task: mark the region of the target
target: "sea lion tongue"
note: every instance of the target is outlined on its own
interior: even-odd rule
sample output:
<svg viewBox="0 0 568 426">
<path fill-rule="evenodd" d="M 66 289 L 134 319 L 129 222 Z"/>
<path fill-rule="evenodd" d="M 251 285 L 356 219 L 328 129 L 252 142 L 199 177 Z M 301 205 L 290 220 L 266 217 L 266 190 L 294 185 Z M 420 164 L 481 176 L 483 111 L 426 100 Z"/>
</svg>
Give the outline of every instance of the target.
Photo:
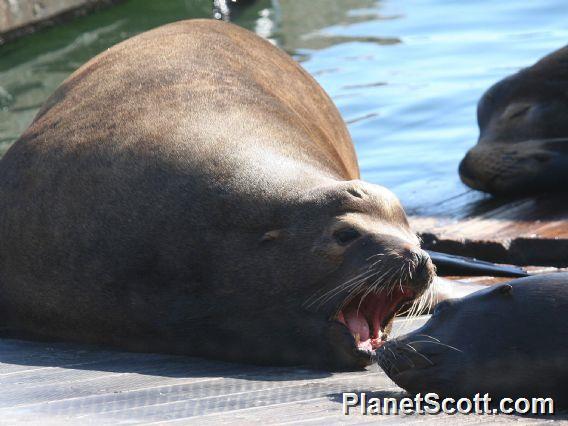
<svg viewBox="0 0 568 426">
<path fill-rule="evenodd" d="M 410 292 L 406 290 L 394 291 L 386 296 L 372 293 L 367 295 L 362 301 L 358 298 L 349 303 L 339 314 L 338 319 L 347 326 L 354 337 L 358 348 L 364 350 L 373 350 L 378 348 L 382 344 L 381 333 L 381 325 L 394 316 L 402 301 L 409 297 Z"/>
<path fill-rule="evenodd" d="M 346 324 L 351 332 L 354 336 L 359 336 L 359 341 L 366 341 L 370 336 L 369 324 L 361 311 L 357 311 L 356 307 L 345 312 L 344 316 Z"/>
</svg>

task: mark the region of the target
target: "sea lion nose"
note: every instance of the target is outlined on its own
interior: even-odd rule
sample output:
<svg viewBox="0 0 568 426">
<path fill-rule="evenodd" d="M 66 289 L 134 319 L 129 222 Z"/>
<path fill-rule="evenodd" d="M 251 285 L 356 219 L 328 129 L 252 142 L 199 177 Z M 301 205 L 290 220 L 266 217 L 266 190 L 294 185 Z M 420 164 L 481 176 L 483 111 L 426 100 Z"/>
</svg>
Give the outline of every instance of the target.
<svg viewBox="0 0 568 426">
<path fill-rule="evenodd" d="M 432 281 L 435 275 L 435 267 L 428 253 L 419 248 L 415 248 L 408 250 L 407 255 L 413 266 L 412 283 L 415 287 L 422 289 L 426 288 Z"/>
<path fill-rule="evenodd" d="M 458 172 L 461 180 L 464 184 L 474 189 L 485 191 L 488 191 L 492 179 L 496 173 L 495 166 L 501 162 L 495 160 L 497 160 L 500 155 L 496 154 L 491 155 L 490 150 L 479 148 L 476 146 L 468 151 L 465 156 L 461 161 L 458 168 Z"/>
<path fill-rule="evenodd" d="M 435 277 L 435 267 L 428 253 L 420 248 L 416 242 L 406 240 L 391 236 L 383 236 L 380 242 L 383 248 L 383 252 L 387 254 L 384 261 L 391 262 L 390 266 L 396 265 L 401 268 L 400 272 L 401 277 L 417 294 L 427 289 Z"/>
<path fill-rule="evenodd" d="M 473 155 L 470 149 L 466 154 L 464 158 L 461 161 L 459 165 L 458 170 L 460 176 L 464 182 L 469 181 L 476 181 L 477 177 L 474 173 L 472 169 L 472 159 Z"/>
</svg>

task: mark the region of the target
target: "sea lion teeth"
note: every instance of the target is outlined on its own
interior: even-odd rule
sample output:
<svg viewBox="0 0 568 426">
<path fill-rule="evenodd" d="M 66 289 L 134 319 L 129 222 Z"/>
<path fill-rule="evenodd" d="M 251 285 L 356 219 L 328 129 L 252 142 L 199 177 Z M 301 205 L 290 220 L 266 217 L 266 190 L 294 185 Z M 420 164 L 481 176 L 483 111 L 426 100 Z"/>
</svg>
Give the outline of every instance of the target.
<svg viewBox="0 0 568 426">
<path fill-rule="evenodd" d="M 355 339 L 356 347 L 357 345 L 358 347 L 361 342 L 361 338 L 359 333 L 355 333 L 354 337 Z"/>
</svg>

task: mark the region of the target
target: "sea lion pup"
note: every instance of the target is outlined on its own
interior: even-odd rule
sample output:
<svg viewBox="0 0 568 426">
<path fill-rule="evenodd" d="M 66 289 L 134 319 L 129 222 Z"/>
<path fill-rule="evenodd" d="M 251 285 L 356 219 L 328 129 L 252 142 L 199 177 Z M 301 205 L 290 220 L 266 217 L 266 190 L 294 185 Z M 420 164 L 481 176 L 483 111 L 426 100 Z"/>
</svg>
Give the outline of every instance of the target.
<svg viewBox="0 0 568 426">
<path fill-rule="evenodd" d="M 480 133 L 477 145 L 470 150 L 460 164 L 459 173 L 463 182 L 472 188 L 495 194 L 509 195 L 514 194 L 565 191 L 568 187 L 568 45 L 546 56 L 532 66 L 502 80 L 494 85 L 483 95 L 478 104 L 477 117 Z"/>
<path fill-rule="evenodd" d="M 395 312 L 428 290 L 434 267 L 411 230 L 398 199 L 385 188 L 360 181 L 354 147 L 337 109 L 315 80 L 286 54 L 248 30 L 208 19 L 173 23 L 139 35 L 108 49 L 75 71 L 44 104 L 31 125 L 0 162 L 0 319 L 5 327 L 52 338 L 112 345 L 132 350 L 164 352 L 262 364 L 306 364 L 333 369 L 361 367 L 369 364 Z"/>
<path fill-rule="evenodd" d="M 487 288 L 460 299 L 449 300 L 437 305 L 431 318 L 424 326 L 406 335 L 388 342 L 378 350 L 378 363 L 392 380 L 403 388 L 413 393 L 435 392 L 442 396 L 471 397 L 478 393 L 489 393 L 493 398 L 508 397 L 552 397 L 558 406 L 566 406 L 568 402 L 568 272 L 522 278 Z"/>
</svg>

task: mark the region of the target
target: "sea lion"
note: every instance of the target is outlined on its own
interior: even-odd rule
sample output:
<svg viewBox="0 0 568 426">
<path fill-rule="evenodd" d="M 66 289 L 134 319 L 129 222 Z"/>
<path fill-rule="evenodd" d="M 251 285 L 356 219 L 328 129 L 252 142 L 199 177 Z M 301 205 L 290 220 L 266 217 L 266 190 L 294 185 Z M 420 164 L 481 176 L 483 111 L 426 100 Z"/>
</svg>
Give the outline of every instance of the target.
<svg viewBox="0 0 568 426">
<path fill-rule="evenodd" d="M 568 182 L 568 45 L 542 58 L 533 65 L 500 81 L 487 90 L 478 103 L 477 118 L 480 131 L 477 145 L 470 149 L 459 165 L 459 173 L 462 181 L 472 188 L 491 193 L 508 195 L 525 193 L 567 191 Z"/>
<path fill-rule="evenodd" d="M 504 277 L 523 277 L 528 276 L 527 271 L 521 267 L 514 265 L 509 265 L 497 264 L 473 258 L 428 250 L 427 252 L 436 267 L 438 275 L 455 276 L 481 276 Z M 454 286 L 458 286 L 460 283 L 454 283 Z"/>
<path fill-rule="evenodd" d="M 431 318 L 424 326 L 406 335 L 390 341 L 378 349 L 378 363 L 391 379 L 401 387 L 413 393 L 434 392 L 444 396 L 465 397 L 488 393 L 494 398 L 507 397 L 552 397 L 556 404 L 566 406 L 568 401 L 568 326 L 568 273 L 556 273 L 521 278 L 484 289 L 463 298 L 445 301 L 437 305 Z"/>
<path fill-rule="evenodd" d="M 369 364 L 393 316 L 402 307 L 427 291 L 435 273 L 432 263 L 409 226 L 399 200 L 385 188 L 360 181 L 356 155 L 348 132 L 337 109 L 315 80 L 284 52 L 245 29 L 212 19 L 176 22 L 138 35 L 107 50 L 77 69 L 48 99 L 31 124 L 0 161 L 0 323 L 7 328 L 45 337 L 117 346 L 131 350 L 175 353 L 261 364 L 304 364 L 333 369 L 358 368 Z"/>
</svg>

